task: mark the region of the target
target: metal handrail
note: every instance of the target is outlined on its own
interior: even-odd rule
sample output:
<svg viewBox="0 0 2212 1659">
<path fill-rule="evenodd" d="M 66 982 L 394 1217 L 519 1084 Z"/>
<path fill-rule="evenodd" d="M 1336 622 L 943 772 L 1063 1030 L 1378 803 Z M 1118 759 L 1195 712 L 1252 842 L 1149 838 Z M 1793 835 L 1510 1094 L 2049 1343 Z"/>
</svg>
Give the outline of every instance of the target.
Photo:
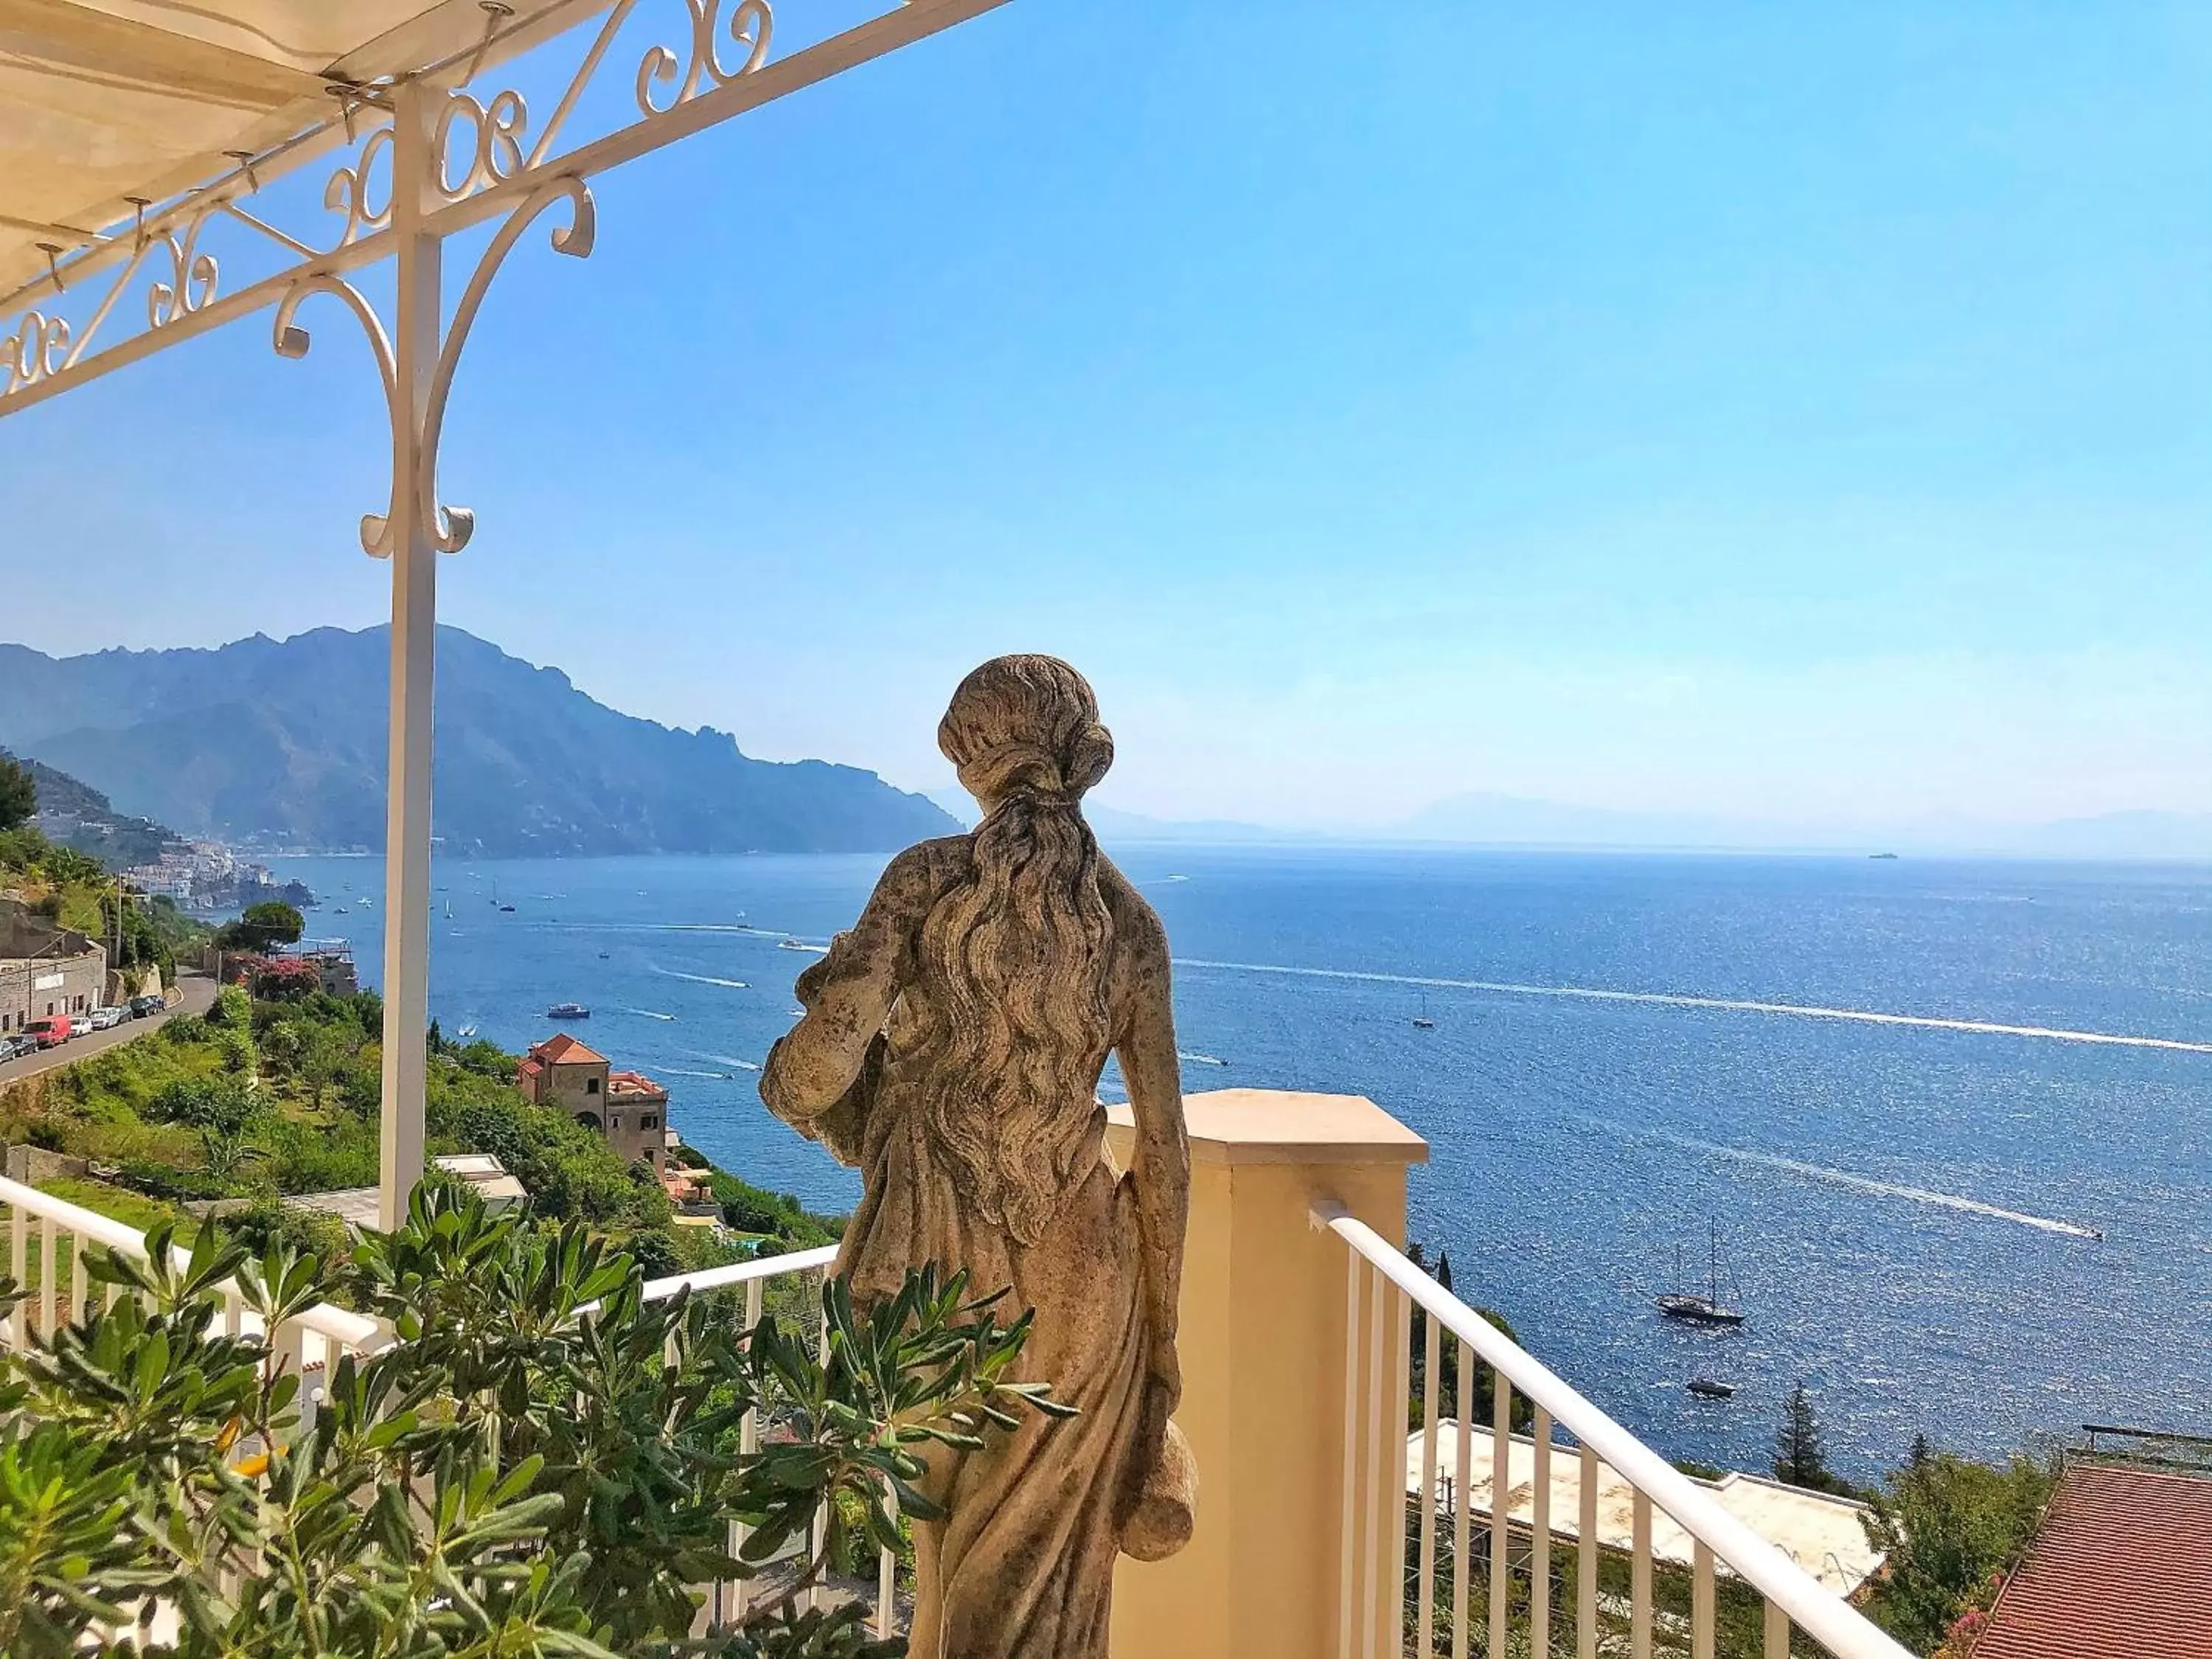
<svg viewBox="0 0 2212 1659">
<path fill-rule="evenodd" d="M 0 1204 L 51 1221 L 76 1237 L 142 1261 L 149 1255 L 144 1235 L 125 1224 L 27 1184 L 0 1176 Z M 372 1318 L 323 1302 L 300 1312 L 289 1322 L 331 1343 L 357 1351 L 379 1344 L 388 1334 L 384 1326 Z M 179 1267 L 189 1261 L 190 1253 L 184 1246 L 172 1244 L 172 1262 Z M 233 1299 L 240 1293 L 234 1279 L 222 1287 Z"/>
<path fill-rule="evenodd" d="M 12 1179 L 0 1176 L 0 1204 L 64 1224 L 73 1233 L 142 1260 L 147 1254 L 143 1234 L 124 1224 Z"/>
<path fill-rule="evenodd" d="M 824 1246 L 647 1281 L 643 1288 L 643 1298 L 648 1302 L 668 1298 L 684 1288 L 697 1292 L 722 1289 L 795 1273 L 830 1268 L 838 1255 L 838 1246 Z"/>
<path fill-rule="evenodd" d="M 1597 1456 L 1638 1490 L 1838 1659 L 1912 1659 L 1908 1651 L 1737 1518 L 1632 1433 L 1441 1285 L 1374 1230 L 1335 1205 L 1321 1205 L 1310 1212 L 1315 1225 L 1333 1232 Z"/>
</svg>

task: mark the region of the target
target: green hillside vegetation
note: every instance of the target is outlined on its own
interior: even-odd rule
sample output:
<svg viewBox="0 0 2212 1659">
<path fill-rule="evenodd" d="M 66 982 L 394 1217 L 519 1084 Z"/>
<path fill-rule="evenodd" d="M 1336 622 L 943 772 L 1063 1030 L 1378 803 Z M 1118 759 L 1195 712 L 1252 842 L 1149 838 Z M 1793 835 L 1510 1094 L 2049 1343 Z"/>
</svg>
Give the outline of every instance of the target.
<svg viewBox="0 0 2212 1659">
<path fill-rule="evenodd" d="M 1871 1498 L 1875 1508 L 1867 1522 L 1869 1539 L 1888 1554 L 1888 1568 L 1868 1607 L 1869 1617 L 1909 1649 L 1945 1659 L 1966 1659 L 1986 1613 L 2008 1575 L 2025 1553 L 2057 1486 L 2063 1461 L 2050 1444 L 2033 1444 L 2001 1463 L 1986 1463 L 1936 1450 L 1923 1438 L 1916 1442 L 1908 1459 Z"/>
<path fill-rule="evenodd" d="M 182 838 L 156 821 L 118 812 L 106 795 L 75 777 L 34 759 L 15 757 L 0 749 L 0 768 L 16 766 L 28 782 L 36 812 L 74 820 L 61 842 L 71 848 L 94 857 L 110 872 L 153 862 Z M 10 800 L 21 801 L 21 786 L 11 778 L 0 790 L 0 825 L 8 823 Z"/>
<path fill-rule="evenodd" d="M 295 1194 L 374 1185 L 378 1180 L 381 1001 L 373 992 L 340 997 L 313 991 L 284 1000 L 252 1000 L 239 988 L 226 988 L 204 1018 L 178 1018 L 149 1035 L 0 1091 L 0 1138 L 89 1159 L 106 1191 L 70 1196 L 135 1225 L 146 1224 L 149 1201 L 173 1209 L 197 1200 L 252 1200 L 263 1228 L 293 1225 L 276 1200 Z M 650 1273 L 674 1273 L 740 1256 L 750 1247 L 717 1244 L 708 1230 L 673 1226 L 669 1200 L 647 1165 L 625 1166 L 601 1137 L 557 1110 L 532 1105 L 514 1089 L 515 1059 L 483 1040 L 456 1046 L 434 1035 L 428 1058 L 426 1121 L 430 1152 L 491 1152 L 531 1192 L 533 1215 L 586 1222 L 642 1261 Z M 772 1251 L 834 1241 L 838 1223 L 715 1170 L 711 1177 L 731 1224 Z"/>
<path fill-rule="evenodd" d="M 58 926 L 75 930 L 113 948 L 118 924 L 117 884 L 95 857 L 54 842 L 27 823 L 16 827 L 0 827 L 0 896 L 15 899 Z M 206 928 L 186 915 L 169 898 L 135 897 L 121 904 L 120 951 L 110 964 L 133 975 L 149 967 L 160 967 L 166 981 L 174 974 L 178 957 L 196 952 L 207 936 Z"/>
</svg>

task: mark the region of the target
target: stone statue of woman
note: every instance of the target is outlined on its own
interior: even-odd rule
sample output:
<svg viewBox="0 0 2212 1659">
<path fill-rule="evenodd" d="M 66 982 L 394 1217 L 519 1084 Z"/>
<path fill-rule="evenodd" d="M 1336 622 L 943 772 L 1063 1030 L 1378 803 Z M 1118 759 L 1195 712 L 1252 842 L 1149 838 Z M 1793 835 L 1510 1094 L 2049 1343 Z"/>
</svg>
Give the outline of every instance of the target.
<svg viewBox="0 0 2212 1659">
<path fill-rule="evenodd" d="M 857 924 L 798 980 L 804 1017 L 768 1057 L 760 1090 L 769 1109 L 862 1171 L 865 1189 L 836 1263 L 862 1304 L 896 1294 L 909 1267 L 935 1262 L 1036 1314 L 1019 1369 L 1080 1413 L 1060 1422 L 1033 1417 L 980 1452 L 938 1454 L 924 1486 L 947 1518 L 917 1525 L 913 1659 L 1104 1659 L 1116 1554 L 1154 1560 L 1181 1547 L 1193 1527 L 1196 1474 L 1172 1413 L 1180 1396 L 1176 1320 L 1188 1192 L 1188 1158 L 1170 1006 L 1169 951 L 1159 919 L 1097 845 L 1079 804 L 1114 758 L 1091 688 L 1073 667 L 1052 657 L 1015 654 L 986 663 L 962 681 L 939 728 L 939 743 L 984 815 L 973 833 L 919 843 L 890 861 Z M 1124 1174 L 1107 1155 L 1096 1088 L 1109 1053 L 1117 1054 L 1136 1122 L 1133 1167 Z"/>
</svg>

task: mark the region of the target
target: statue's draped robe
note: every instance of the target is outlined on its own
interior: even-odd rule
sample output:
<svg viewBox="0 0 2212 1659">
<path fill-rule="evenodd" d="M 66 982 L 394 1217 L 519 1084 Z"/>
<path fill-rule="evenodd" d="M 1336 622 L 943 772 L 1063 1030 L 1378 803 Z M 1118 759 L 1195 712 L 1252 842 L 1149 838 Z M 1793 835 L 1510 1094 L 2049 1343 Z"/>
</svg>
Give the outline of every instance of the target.
<svg viewBox="0 0 2212 1659">
<path fill-rule="evenodd" d="M 1034 1329 L 1017 1363 L 1018 1378 L 1043 1381 L 1079 1415 L 1056 1421 L 1030 1414 L 1012 1434 L 993 1433 L 983 1452 L 937 1455 L 924 1488 L 950 1511 L 944 1522 L 915 1524 L 918 1591 L 911 1634 L 911 1659 L 1104 1659 L 1120 1517 L 1156 1451 L 1160 1426 L 1146 1424 L 1147 1359 L 1152 1347 L 1141 1278 L 1135 1190 L 1103 1150 L 1104 1111 L 1089 1091 L 1066 1105 L 1089 1122 L 1085 1148 L 1041 1235 L 1026 1245 L 976 1211 L 953 1161 L 926 1127 L 910 1042 L 919 1024 L 904 1002 L 896 1005 L 850 1092 L 827 1113 L 794 1121 L 864 1175 L 864 1196 L 847 1231 L 836 1266 L 862 1304 L 896 1295 L 910 1267 L 933 1263 L 967 1272 L 977 1293 L 1007 1287 L 1006 1315 L 1035 1309 Z M 839 979 L 878 972 L 872 951 L 911 949 L 911 939 L 870 939 L 864 932 L 841 936 L 812 975 L 815 997 Z M 1109 980 L 1109 1006 L 1127 1006 Z M 804 1024 L 782 1042 L 806 1042 Z"/>
</svg>

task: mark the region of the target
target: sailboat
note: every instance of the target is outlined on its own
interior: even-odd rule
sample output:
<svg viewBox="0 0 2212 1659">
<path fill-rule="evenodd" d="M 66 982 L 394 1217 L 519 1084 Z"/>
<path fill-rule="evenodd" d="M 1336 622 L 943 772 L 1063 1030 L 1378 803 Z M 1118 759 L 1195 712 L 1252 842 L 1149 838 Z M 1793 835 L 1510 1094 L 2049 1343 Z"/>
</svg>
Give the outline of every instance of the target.
<svg viewBox="0 0 2212 1659">
<path fill-rule="evenodd" d="M 1420 995 L 1419 1011 L 1411 1020 L 1413 1028 L 1423 1030 L 1433 1029 L 1437 1022 L 1428 1014 L 1425 991 Z"/>
<path fill-rule="evenodd" d="M 1709 1222 L 1709 1281 L 1707 1293 L 1674 1292 L 1659 1295 L 1655 1301 L 1662 1316 L 1688 1323 L 1713 1327 L 1737 1327 L 1744 1323 L 1744 1314 L 1722 1302 L 1719 1294 L 1717 1270 L 1717 1223 Z"/>
</svg>

